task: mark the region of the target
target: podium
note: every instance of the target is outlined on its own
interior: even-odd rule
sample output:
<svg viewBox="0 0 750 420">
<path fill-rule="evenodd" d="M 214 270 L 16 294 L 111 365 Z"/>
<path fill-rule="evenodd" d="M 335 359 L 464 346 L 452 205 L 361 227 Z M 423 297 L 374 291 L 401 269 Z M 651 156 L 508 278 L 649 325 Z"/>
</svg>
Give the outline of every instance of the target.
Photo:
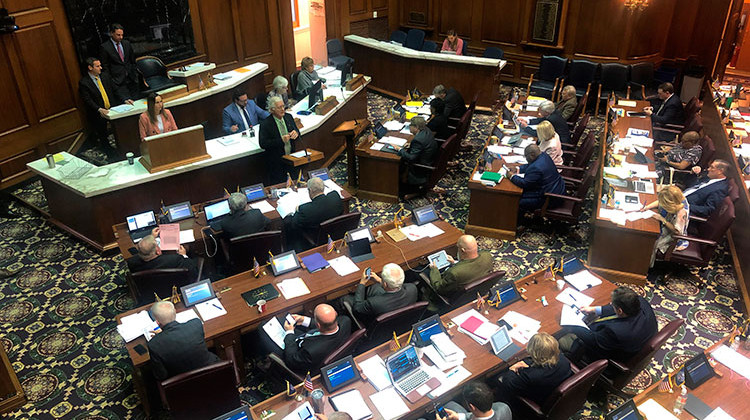
<svg viewBox="0 0 750 420">
<path fill-rule="evenodd" d="M 355 158 L 355 139 L 359 137 L 362 132 L 369 127 L 370 122 L 367 118 L 363 118 L 358 120 L 345 121 L 333 130 L 334 135 L 344 136 L 346 141 L 347 161 L 347 170 L 348 182 L 346 186 L 345 186 L 351 194 L 358 185 Z"/>
<path fill-rule="evenodd" d="M 205 63 L 201 62 L 186 66 L 180 69 L 168 71 L 168 75 L 174 79 L 187 86 L 187 92 L 191 93 L 196 91 L 214 86 L 213 76 L 211 72 L 216 69 L 216 64 L 212 63 Z"/>
<path fill-rule="evenodd" d="M 140 144 L 141 157 L 139 162 L 151 173 L 157 172 L 208 159 L 212 156 L 207 154 L 202 124 L 185 128 L 170 132 L 147 137 Z"/>
</svg>

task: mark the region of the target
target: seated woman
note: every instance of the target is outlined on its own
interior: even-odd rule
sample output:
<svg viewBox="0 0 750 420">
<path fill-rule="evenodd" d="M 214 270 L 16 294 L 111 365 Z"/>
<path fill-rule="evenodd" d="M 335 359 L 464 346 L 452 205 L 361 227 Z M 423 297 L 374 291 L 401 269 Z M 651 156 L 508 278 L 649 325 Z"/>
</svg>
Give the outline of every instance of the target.
<svg viewBox="0 0 750 420">
<path fill-rule="evenodd" d="M 553 125 L 548 121 L 541 121 L 537 127 L 537 134 L 539 142 L 539 147 L 543 152 L 548 154 L 553 161 L 555 165 L 563 165 L 563 156 L 561 142 L 559 136 L 555 131 Z"/>
<path fill-rule="evenodd" d="M 449 51 L 453 52 L 457 55 L 463 55 L 463 40 L 458 37 L 454 29 L 449 29 L 447 32 L 447 37 L 442 44 L 441 51 Z"/>
<path fill-rule="evenodd" d="M 532 400 L 541 406 L 557 386 L 572 375 L 570 363 L 566 357 L 560 353 L 559 345 L 556 339 L 547 333 L 537 333 L 528 341 L 527 350 L 530 357 L 518 362 L 510 367 L 509 369 L 498 377 L 499 385 L 498 395 L 502 396 L 502 400 L 513 407 L 517 402 L 516 397 L 524 397 Z"/>
<path fill-rule="evenodd" d="M 652 256 L 650 266 L 653 266 L 657 252 L 666 253 L 669 248 L 674 241 L 673 235 L 685 235 L 687 231 L 689 219 L 689 205 L 681 190 L 676 186 L 670 185 L 659 191 L 657 200 L 644 206 L 642 211 L 653 209 L 658 207 L 658 212 L 654 213 L 653 217 L 661 222 L 661 229 L 660 234 L 656 241 L 654 250 Z M 681 240 L 674 247 L 675 251 L 685 249 L 688 245 L 687 241 Z"/>
<path fill-rule="evenodd" d="M 296 104 L 295 100 L 289 97 L 288 91 L 289 89 L 289 82 L 284 76 L 278 75 L 273 80 L 273 85 L 272 90 L 268 93 L 268 97 L 274 95 L 279 96 L 283 99 L 285 107 L 288 108 Z M 265 106 L 258 105 L 265 109 Z"/>
<path fill-rule="evenodd" d="M 439 98 L 434 98 L 430 103 L 431 115 L 427 123 L 427 127 L 435 134 L 435 138 L 445 140 L 452 135 L 454 131 L 448 125 L 448 118 L 445 114 L 445 104 L 443 100 Z"/>
<path fill-rule="evenodd" d="M 162 97 L 152 92 L 147 98 L 147 111 L 141 114 L 139 118 L 139 130 L 141 140 L 150 136 L 177 130 L 178 128 L 170 111 L 164 108 Z"/>
<path fill-rule="evenodd" d="M 663 146 L 661 152 L 654 153 L 657 159 L 656 166 L 656 170 L 660 177 L 667 175 L 670 167 L 682 170 L 688 170 L 693 166 L 697 164 L 702 155 L 702 148 L 698 143 L 700 136 L 696 131 L 690 131 L 683 134 L 679 144 L 673 147 L 667 147 Z"/>
</svg>

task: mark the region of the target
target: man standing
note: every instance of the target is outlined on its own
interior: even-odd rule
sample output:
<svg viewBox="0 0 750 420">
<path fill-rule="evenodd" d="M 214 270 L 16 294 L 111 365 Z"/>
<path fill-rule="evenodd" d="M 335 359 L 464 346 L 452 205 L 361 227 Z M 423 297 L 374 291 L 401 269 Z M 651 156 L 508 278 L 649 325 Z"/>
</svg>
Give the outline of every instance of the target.
<svg viewBox="0 0 750 420">
<path fill-rule="evenodd" d="M 643 110 L 646 115 L 650 116 L 652 123 L 661 124 L 659 125 L 670 124 L 682 125 L 685 122 L 684 109 L 680 98 L 674 94 L 674 88 L 672 84 L 667 82 L 660 85 L 657 90 L 657 95 L 661 102 L 660 106 L 655 111 L 653 106 L 647 107 Z"/>
<path fill-rule="evenodd" d="M 428 298 L 430 302 L 429 310 L 436 311 L 438 308 L 439 298 L 432 293 L 432 290 L 447 297 L 460 288 L 491 272 L 493 264 L 493 259 L 491 254 L 487 251 L 479 252 L 477 242 L 475 237 L 471 235 L 462 235 L 457 242 L 458 255 L 457 253 L 458 263 L 449 255 L 448 260 L 453 265 L 441 274 L 434 262 L 430 265 L 429 280 L 431 288 L 425 288 L 424 293 Z"/>
<path fill-rule="evenodd" d="M 528 163 L 517 168 L 511 168 L 509 175 L 512 183 L 523 189 L 519 205 L 520 210 L 525 211 L 533 211 L 541 208 L 545 201 L 545 193 L 564 195 L 565 191 L 565 183 L 549 155 L 541 152 L 539 146 L 533 144 L 526 147 L 524 151 L 525 157 Z M 518 176 L 522 172 L 525 176 Z"/>
<path fill-rule="evenodd" d="M 296 140 L 300 137 L 300 133 L 291 114 L 286 114 L 283 99 L 279 96 L 273 95 L 268 97 L 267 101 L 268 109 L 271 115 L 261 121 L 259 131 L 259 146 L 265 150 L 267 175 L 268 179 L 267 185 L 273 185 L 286 181 L 287 166 L 284 162 L 282 156 L 287 155 L 295 151 Z"/>
<path fill-rule="evenodd" d="M 449 118 L 460 119 L 466 111 L 467 108 L 463 98 L 459 92 L 453 88 L 446 88 L 442 85 L 437 85 L 433 90 L 433 95 L 437 98 L 442 99 L 445 103 L 445 110 L 444 114 Z"/>
<path fill-rule="evenodd" d="M 729 168 L 729 163 L 720 159 L 715 159 L 706 170 L 706 175 L 698 179 L 698 182 L 691 187 L 686 189 L 683 194 L 687 199 L 690 206 L 690 214 L 705 218 L 709 216 L 720 204 L 728 194 L 728 182 L 726 177 L 726 173 Z M 697 166 L 692 169 L 695 174 L 700 174 L 700 167 Z"/>
<path fill-rule="evenodd" d="M 355 316 L 359 319 L 366 319 L 370 320 L 384 313 L 401 308 L 416 302 L 418 293 L 415 285 L 411 283 L 404 284 L 405 274 L 401 267 L 393 263 L 388 263 L 382 269 L 382 279 L 373 272 L 370 277 L 377 283 L 366 287 L 369 278 L 363 272 L 361 280 L 357 287 L 354 295 L 344 296 L 344 301 L 349 303 Z"/>
<path fill-rule="evenodd" d="M 124 40 L 124 29 L 120 24 L 114 23 L 110 27 L 110 39 L 106 41 L 101 45 L 99 55 L 102 63 L 103 69 L 111 78 L 115 88 L 123 98 L 131 98 L 139 96 L 138 81 L 138 74 L 135 62 L 135 55 L 132 46 L 129 41 Z"/>
<path fill-rule="evenodd" d="M 247 130 L 269 116 L 269 112 L 260 108 L 253 100 L 249 99 L 247 94 L 240 89 L 233 90 L 233 103 L 224 108 L 222 115 L 222 127 L 225 135 L 230 135 L 239 131 L 243 131 Z"/>
</svg>

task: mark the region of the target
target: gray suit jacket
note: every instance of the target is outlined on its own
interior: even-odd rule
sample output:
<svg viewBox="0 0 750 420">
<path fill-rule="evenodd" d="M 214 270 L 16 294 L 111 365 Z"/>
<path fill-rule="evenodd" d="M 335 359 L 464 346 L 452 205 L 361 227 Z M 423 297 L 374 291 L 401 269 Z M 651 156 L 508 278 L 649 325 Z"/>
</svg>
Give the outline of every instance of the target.
<svg viewBox="0 0 750 420">
<path fill-rule="evenodd" d="M 362 316 L 376 317 L 384 313 L 407 306 L 416 302 L 418 295 L 417 289 L 415 285 L 411 283 L 405 283 L 399 291 L 387 293 L 381 285 L 377 284 L 366 287 L 360 284 L 357 287 L 354 296 L 348 296 L 348 300 L 352 306 L 354 312 L 358 319 Z"/>
<path fill-rule="evenodd" d="M 491 406 L 494 412 L 494 416 L 490 420 L 512 420 L 512 414 L 510 408 L 507 404 L 500 402 L 496 402 Z M 464 414 L 466 420 L 472 420 L 476 418 L 471 413 L 459 404 L 453 401 L 449 401 L 451 402 L 446 403 L 444 407 L 451 410 L 455 411 L 457 413 Z"/>
</svg>

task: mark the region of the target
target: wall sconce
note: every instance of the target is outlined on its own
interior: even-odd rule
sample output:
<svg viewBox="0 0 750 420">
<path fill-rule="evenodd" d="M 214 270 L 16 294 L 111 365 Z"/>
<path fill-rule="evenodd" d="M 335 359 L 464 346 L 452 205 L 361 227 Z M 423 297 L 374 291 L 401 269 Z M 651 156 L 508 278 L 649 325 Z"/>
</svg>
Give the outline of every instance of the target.
<svg viewBox="0 0 750 420">
<path fill-rule="evenodd" d="M 624 2 L 624 6 L 631 12 L 644 10 L 649 4 L 649 0 L 625 0 Z"/>
</svg>

